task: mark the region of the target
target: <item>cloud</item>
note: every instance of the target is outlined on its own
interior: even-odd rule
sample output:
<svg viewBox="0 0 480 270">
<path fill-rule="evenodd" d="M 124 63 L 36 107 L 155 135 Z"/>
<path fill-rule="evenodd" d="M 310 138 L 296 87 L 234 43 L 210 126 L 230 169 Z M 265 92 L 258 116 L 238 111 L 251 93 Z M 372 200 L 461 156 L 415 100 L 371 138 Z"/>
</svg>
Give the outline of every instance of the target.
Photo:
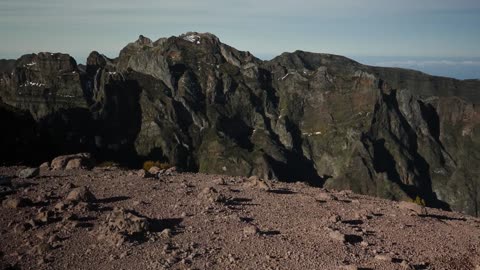
<svg viewBox="0 0 480 270">
<path fill-rule="evenodd" d="M 480 60 L 443 60 L 401 60 L 383 61 L 374 63 L 374 65 L 379 66 L 402 67 L 415 67 L 438 66 L 480 66 Z"/>
</svg>

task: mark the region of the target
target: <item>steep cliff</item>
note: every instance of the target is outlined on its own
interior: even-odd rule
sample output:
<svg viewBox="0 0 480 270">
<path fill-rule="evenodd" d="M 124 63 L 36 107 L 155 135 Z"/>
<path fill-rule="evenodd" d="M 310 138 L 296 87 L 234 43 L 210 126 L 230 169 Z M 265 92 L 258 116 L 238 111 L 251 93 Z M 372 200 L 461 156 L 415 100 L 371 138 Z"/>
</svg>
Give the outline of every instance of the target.
<svg viewBox="0 0 480 270">
<path fill-rule="evenodd" d="M 34 161 L 38 162 L 44 156 L 67 152 L 89 151 L 101 158 L 113 158 L 129 162 L 145 159 L 163 160 L 187 170 L 235 175 L 255 175 L 287 181 L 307 181 L 314 185 L 340 189 L 351 189 L 356 192 L 400 200 L 421 198 L 433 206 L 455 209 L 479 216 L 480 196 L 480 146 L 479 123 L 480 82 L 476 80 L 463 81 L 431 76 L 416 71 L 365 66 L 341 56 L 303 52 L 284 53 L 270 61 L 262 61 L 247 52 L 242 52 L 220 42 L 219 38 L 207 33 L 188 33 L 177 37 L 164 38 L 154 41 L 142 36 L 136 41 L 127 45 L 116 59 L 109 59 L 97 52 L 92 52 L 83 71 L 69 55 L 43 53 L 23 56 L 15 62 L 0 62 L 0 93 L 5 109 L 0 114 L 15 124 L 9 128 L 17 131 L 35 122 L 30 133 L 14 132 L 3 134 L 2 142 L 9 141 L 19 133 L 25 135 L 20 140 L 23 148 L 42 149 Z M 32 156 L 11 155 L 17 151 L 13 149 L 2 153 L 2 161 L 28 161 Z"/>
</svg>

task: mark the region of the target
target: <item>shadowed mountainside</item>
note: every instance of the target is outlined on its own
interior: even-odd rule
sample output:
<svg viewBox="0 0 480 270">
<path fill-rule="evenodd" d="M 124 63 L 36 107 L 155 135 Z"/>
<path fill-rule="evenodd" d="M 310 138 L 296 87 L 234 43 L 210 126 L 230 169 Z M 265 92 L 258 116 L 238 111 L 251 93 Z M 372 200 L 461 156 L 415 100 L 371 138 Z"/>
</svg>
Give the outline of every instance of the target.
<svg viewBox="0 0 480 270">
<path fill-rule="evenodd" d="M 126 46 L 114 60 L 96 52 L 91 52 L 85 68 L 68 55 L 44 53 L 25 55 L 15 61 L 0 61 L 0 119 L 9 124 L 6 132 L 2 133 L 2 163 L 24 162 L 38 163 L 61 153 L 90 151 L 100 159 L 115 159 L 131 164 L 145 159 L 165 161 L 189 171 L 247 176 L 251 175 L 287 181 L 307 181 L 314 185 L 340 189 L 351 189 L 355 192 L 399 200 L 421 198 L 430 206 L 450 208 L 478 216 L 480 203 L 480 149 L 479 122 L 480 82 L 475 80 L 462 81 L 429 75 L 411 70 L 364 66 L 345 57 L 299 51 L 283 54 L 269 61 L 261 61 L 248 52 L 239 51 L 223 43 L 215 36 L 207 33 L 188 33 L 178 37 L 162 38 L 154 42 L 143 36 Z"/>
</svg>

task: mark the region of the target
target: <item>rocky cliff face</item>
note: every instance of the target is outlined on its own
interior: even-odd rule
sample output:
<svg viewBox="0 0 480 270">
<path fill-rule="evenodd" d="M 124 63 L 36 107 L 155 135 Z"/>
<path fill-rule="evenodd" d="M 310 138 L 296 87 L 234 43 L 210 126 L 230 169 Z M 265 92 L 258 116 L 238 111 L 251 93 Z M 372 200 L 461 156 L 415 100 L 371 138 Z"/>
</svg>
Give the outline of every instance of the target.
<svg viewBox="0 0 480 270">
<path fill-rule="evenodd" d="M 285 53 L 270 61 L 262 61 L 247 52 L 242 52 L 222 43 L 212 34 L 188 33 L 177 37 L 163 38 L 154 42 L 142 35 L 137 41 L 127 45 L 116 59 L 109 59 L 97 52 L 92 52 L 83 71 L 69 55 L 43 53 L 24 56 L 14 62 L 0 62 L 1 117 L 10 121 L 9 132 L 3 134 L 2 143 L 16 141 L 15 146 L 2 154 L 2 161 L 38 161 L 49 155 L 78 151 L 89 151 L 102 158 L 114 158 L 132 162 L 137 159 L 163 160 L 187 170 L 235 175 L 254 175 L 288 181 L 307 181 L 312 184 L 401 200 L 420 198 L 430 205 L 458 210 L 479 216 L 480 196 L 480 146 L 479 123 L 480 82 L 475 80 L 462 81 L 430 76 L 416 71 L 365 66 L 340 56 L 302 52 Z M 33 155 L 17 155 L 29 149 L 40 149 Z"/>
</svg>

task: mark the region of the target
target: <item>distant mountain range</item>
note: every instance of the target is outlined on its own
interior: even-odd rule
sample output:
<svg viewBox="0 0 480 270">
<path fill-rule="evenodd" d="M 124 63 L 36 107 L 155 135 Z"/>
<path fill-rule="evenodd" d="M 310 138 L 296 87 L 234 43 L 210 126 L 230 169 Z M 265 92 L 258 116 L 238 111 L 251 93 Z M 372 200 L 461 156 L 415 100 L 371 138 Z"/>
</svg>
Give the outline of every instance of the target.
<svg viewBox="0 0 480 270">
<path fill-rule="evenodd" d="M 338 189 L 351 189 L 356 192 L 400 200 L 423 200 L 430 206 L 454 209 L 478 216 L 480 203 L 480 109 L 480 80 L 460 80 L 432 76 L 412 70 L 367 66 L 341 56 L 298 51 L 280 55 L 269 61 L 262 61 L 248 52 L 239 51 L 223 43 L 213 34 L 192 32 L 176 37 L 164 38 L 154 41 L 142 36 L 121 50 L 119 57 L 112 59 L 93 51 L 84 65 L 78 65 L 70 55 L 45 53 L 24 55 L 16 61 L 0 60 L 0 117 L 4 127 L 1 133 L 1 160 L 5 163 L 25 162 L 38 163 L 61 153 L 91 152 L 99 159 L 112 159 L 132 164 L 146 160 L 158 160 L 176 165 L 185 170 L 236 175 L 257 175 L 264 178 L 292 181 L 307 181 L 314 185 Z"/>
</svg>

